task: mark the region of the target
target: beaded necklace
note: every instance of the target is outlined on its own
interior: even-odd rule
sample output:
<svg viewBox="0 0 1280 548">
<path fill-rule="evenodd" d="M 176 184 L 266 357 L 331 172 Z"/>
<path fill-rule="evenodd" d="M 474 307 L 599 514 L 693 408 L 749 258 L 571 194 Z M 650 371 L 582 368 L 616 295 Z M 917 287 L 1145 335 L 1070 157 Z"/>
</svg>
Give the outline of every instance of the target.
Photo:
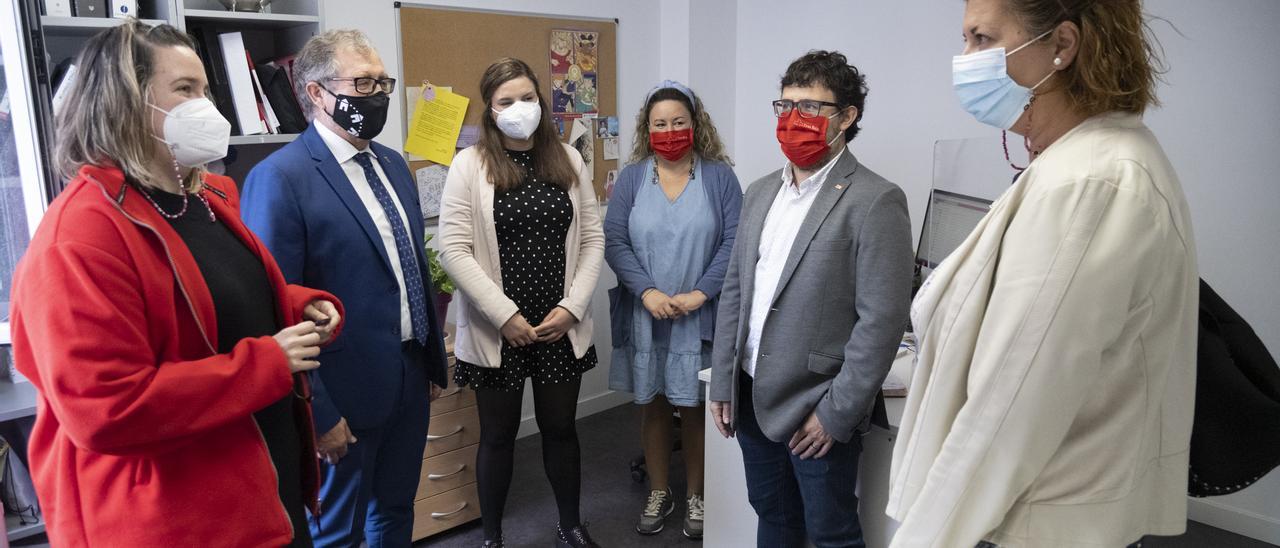
<svg viewBox="0 0 1280 548">
<path fill-rule="evenodd" d="M 1006 160 L 1012 168 L 1020 172 L 1025 170 L 1028 166 L 1019 166 L 1013 163 L 1009 153 L 1007 141 L 1007 131 L 1002 130 L 1002 143 L 1004 154 Z M 1027 122 L 1028 132 L 1029 134 L 1032 120 L 1032 112 L 1031 110 L 1037 95 L 1033 94 L 1024 109 L 1027 114 Z M 1029 137 L 1024 136 L 1024 147 L 1033 159 L 1038 153 L 1033 153 Z"/>
<path fill-rule="evenodd" d="M 171 214 L 165 211 L 159 203 L 151 196 L 151 192 L 140 184 L 138 185 L 142 191 L 141 193 L 160 215 L 169 220 L 180 218 L 187 212 L 189 205 L 189 194 L 194 194 L 205 206 L 210 222 L 216 222 L 216 218 L 213 213 L 208 201 L 204 194 L 203 190 L 193 193 L 188 193 L 184 185 L 180 167 L 175 158 L 174 165 L 175 176 L 182 198 L 182 207 L 177 213 Z"/>
<path fill-rule="evenodd" d="M 696 166 L 696 157 L 691 159 L 689 173 L 689 181 L 693 181 L 696 176 L 695 170 Z M 660 179 L 657 160 L 655 157 L 653 164 L 653 175 L 655 183 L 660 183 Z"/>
</svg>

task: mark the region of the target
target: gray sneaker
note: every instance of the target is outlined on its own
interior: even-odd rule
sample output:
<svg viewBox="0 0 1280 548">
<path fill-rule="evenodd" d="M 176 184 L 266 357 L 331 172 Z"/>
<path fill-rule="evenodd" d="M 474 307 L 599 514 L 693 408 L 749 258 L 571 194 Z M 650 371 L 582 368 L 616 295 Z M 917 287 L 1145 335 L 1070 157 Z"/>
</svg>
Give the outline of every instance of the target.
<svg viewBox="0 0 1280 548">
<path fill-rule="evenodd" d="M 683 533 L 688 539 L 698 540 L 702 538 L 703 534 L 704 512 L 704 502 L 701 496 L 697 494 L 691 494 L 687 501 L 687 508 L 683 528 Z"/>
<path fill-rule="evenodd" d="M 651 490 L 648 499 L 636 528 L 637 532 L 643 535 L 653 535 L 662 531 L 665 524 L 665 518 L 674 512 L 675 506 L 672 493 L 668 490 Z"/>
</svg>

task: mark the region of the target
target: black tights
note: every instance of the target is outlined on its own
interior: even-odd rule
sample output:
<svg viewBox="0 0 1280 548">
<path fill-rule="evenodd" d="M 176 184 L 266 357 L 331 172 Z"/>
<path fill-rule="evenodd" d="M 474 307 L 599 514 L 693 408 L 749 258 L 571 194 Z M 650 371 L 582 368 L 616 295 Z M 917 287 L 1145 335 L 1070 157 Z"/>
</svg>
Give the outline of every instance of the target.
<svg viewBox="0 0 1280 548">
<path fill-rule="evenodd" d="M 567 529 L 579 525 L 580 471 L 580 451 L 575 422 L 581 377 L 569 381 L 543 385 L 533 384 L 536 420 L 541 433 L 544 469 L 553 490 L 559 512 L 559 522 Z M 524 386 L 518 391 L 506 391 L 484 388 L 475 390 L 481 428 L 481 439 L 477 455 L 477 480 L 485 539 L 496 539 L 501 536 L 503 511 L 512 477 L 514 444 L 520 423 Z"/>
</svg>

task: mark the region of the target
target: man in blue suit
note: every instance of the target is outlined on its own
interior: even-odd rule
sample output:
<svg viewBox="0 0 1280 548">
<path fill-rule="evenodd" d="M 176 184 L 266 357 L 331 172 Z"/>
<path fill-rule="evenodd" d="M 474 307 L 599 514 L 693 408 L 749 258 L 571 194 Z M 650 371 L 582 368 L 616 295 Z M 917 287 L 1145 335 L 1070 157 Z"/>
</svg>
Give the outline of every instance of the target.
<svg viewBox="0 0 1280 548">
<path fill-rule="evenodd" d="M 404 159 L 391 149 L 370 141 L 381 131 L 395 80 L 389 78 L 376 51 L 360 31 L 335 30 L 313 37 L 294 59 L 295 92 L 312 124 L 299 138 L 267 157 L 250 172 L 242 194 L 242 213 L 247 225 L 265 241 L 289 281 L 328 291 L 340 298 L 348 311 L 343 335 L 320 354 L 321 368 L 312 372 L 313 406 L 324 480 L 321 490 L 322 514 L 312 521 L 312 533 L 317 546 L 359 546 L 363 537 L 370 547 L 410 547 L 414 502 L 427 433 L 430 401 L 446 383 L 442 319 L 435 316 L 424 246 L 424 230 L 415 182 Z"/>
</svg>

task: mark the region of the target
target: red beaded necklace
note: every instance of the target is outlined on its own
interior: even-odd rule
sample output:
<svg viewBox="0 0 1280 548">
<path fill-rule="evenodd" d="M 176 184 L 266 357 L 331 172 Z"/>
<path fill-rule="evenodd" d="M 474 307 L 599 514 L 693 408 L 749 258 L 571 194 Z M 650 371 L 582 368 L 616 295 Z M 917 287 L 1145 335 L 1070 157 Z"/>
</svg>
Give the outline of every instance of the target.
<svg viewBox="0 0 1280 548">
<path fill-rule="evenodd" d="M 1007 130 L 1002 130 L 1002 144 L 1004 155 L 1006 160 L 1012 168 L 1020 172 L 1025 170 L 1028 166 L 1019 166 L 1013 163 L 1009 153 L 1007 141 Z M 1031 109 L 1037 96 L 1033 94 L 1024 109 L 1027 115 L 1027 126 L 1029 134 L 1032 118 L 1032 113 Z M 1024 136 L 1024 147 L 1032 158 L 1037 154 L 1032 151 L 1031 143 L 1029 137 Z"/>
</svg>

